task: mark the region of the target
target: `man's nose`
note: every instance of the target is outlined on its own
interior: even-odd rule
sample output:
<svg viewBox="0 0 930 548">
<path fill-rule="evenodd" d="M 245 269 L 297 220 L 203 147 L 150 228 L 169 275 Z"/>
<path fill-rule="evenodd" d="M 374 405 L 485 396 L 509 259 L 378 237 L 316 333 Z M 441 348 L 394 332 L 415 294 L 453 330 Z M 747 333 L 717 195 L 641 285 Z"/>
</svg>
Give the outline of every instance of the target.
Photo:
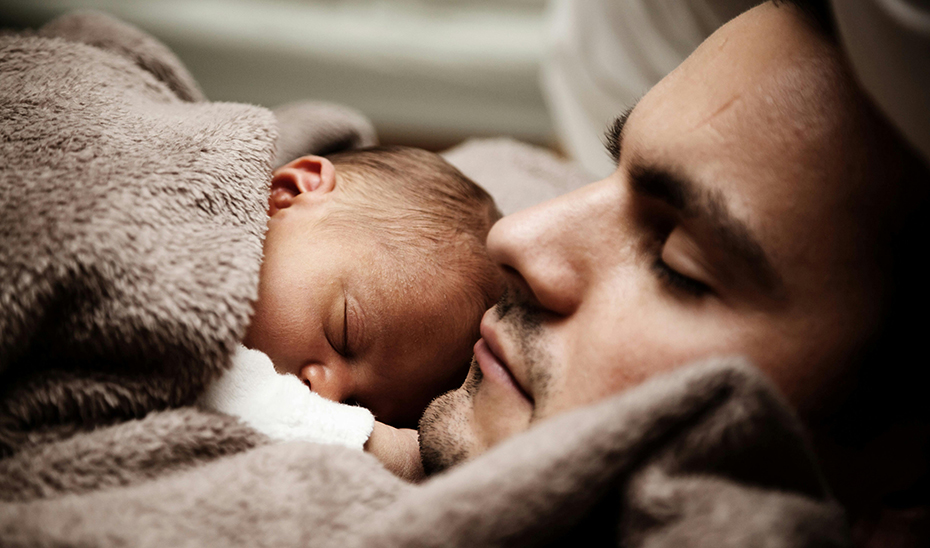
<svg viewBox="0 0 930 548">
<path fill-rule="evenodd" d="M 592 245 L 597 238 L 599 215 L 603 214 L 604 191 L 595 184 L 506 217 L 493 226 L 488 237 L 488 250 L 492 259 L 503 267 L 513 284 L 518 284 L 536 300 L 541 307 L 560 315 L 570 315 L 578 307 L 590 282 L 591 262 L 596 256 Z"/>
<path fill-rule="evenodd" d="M 304 366 L 300 371 L 299 378 L 314 392 L 327 399 L 338 402 L 344 402 L 352 397 L 352 379 L 348 367 L 341 363 L 333 363 L 327 364 L 313 363 Z"/>
</svg>

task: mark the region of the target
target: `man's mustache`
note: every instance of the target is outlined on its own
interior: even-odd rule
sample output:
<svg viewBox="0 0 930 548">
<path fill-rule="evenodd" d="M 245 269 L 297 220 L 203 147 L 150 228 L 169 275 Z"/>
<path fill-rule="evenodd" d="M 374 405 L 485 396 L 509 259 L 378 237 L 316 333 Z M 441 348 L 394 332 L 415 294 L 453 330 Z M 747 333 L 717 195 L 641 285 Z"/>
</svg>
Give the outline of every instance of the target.
<svg viewBox="0 0 930 548">
<path fill-rule="evenodd" d="M 533 331 L 539 328 L 545 315 L 544 309 L 525 296 L 524 292 L 507 287 L 495 306 L 495 313 L 498 319 L 522 331 Z"/>
<path fill-rule="evenodd" d="M 515 343 L 519 353 L 519 359 L 526 374 L 527 389 L 534 400 L 546 392 L 549 388 L 552 362 L 551 358 L 540 345 L 543 322 L 552 315 L 542 307 L 533 299 L 518 289 L 508 288 L 497 303 L 495 313 L 510 339 Z M 475 383 L 479 383 L 481 378 L 477 377 Z"/>
</svg>

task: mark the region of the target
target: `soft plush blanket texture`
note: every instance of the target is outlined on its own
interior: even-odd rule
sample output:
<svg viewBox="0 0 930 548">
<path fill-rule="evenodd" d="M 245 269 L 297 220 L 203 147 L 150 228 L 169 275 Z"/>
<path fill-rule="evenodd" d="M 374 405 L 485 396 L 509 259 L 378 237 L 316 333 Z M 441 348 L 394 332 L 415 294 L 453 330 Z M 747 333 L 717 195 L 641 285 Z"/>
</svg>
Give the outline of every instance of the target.
<svg viewBox="0 0 930 548">
<path fill-rule="evenodd" d="M 97 13 L 66 15 L 33 34 L 0 36 L 0 546 L 519 546 L 606 544 L 629 546 L 840 546 L 849 543 L 843 514 L 826 491 L 799 423 L 764 378 L 737 359 L 688 366 L 610 399 L 542 423 L 476 459 L 416 486 L 396 479 L 367 454 L 339 447 L 297 442 L 276 444 L 231 417 L 201 411 L 190 405 L 224 367 L 245 330 L 257 288 L 270 169 L 304 152 L 326 152 L 375 142 L 371 124 L 352 110 L 324 104 L 290 105 L 276 112 L 253 106 L 207 102 L 184 67 L 163 45 L 136 29 Z M 505 143 L 496 157 L 487 144 L 449 154 L 480 181 L 496 172 L 494 161 L 551 187 L 569 168 L 541 152 Z"/>
<path fill-rule="evenodd" d="M 245 105 L 203 102 L 191 76 L 165 47 L 137 30 L 102 16 L 81 15 L 54 21 L 34 35 L 0 37 L 0 152 L 4 161 L 0 173 L 0 303 L 0 373 L 4 378 L 0 422 L 0 453 L 7 454 L 44 436 L 143 416 L 150 411 L 187 404 L 225 365 L 227 357 L 244 333 L 257 285 L 264 230 L 265 185 L 277 136 L 274 116 L 267 110 Z"/>
</svg>

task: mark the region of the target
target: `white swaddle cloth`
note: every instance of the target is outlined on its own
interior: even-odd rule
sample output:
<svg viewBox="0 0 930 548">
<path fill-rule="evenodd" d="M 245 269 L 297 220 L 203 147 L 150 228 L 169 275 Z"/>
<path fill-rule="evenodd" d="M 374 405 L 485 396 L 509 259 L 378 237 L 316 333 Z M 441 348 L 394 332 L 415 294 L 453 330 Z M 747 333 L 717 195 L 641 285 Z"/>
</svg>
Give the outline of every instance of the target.
<svg viewBox="0 0 930 548">
<path fill-rule="evenodd" d="M 372 412 L 364 408 L 330 401 L 313 392 L 294 375 L 277 373 L 269 357 L 262 352 L 239 345 L 232 359 L 232 366 L 223 376 L 209 385 L 198 403 L 201 407 L 235 416 L 256 430 L 277 441 L 293 441 L 297 440 L 340 445 L 361 450 L 371 434 L 374 424 Z"/>
</svg>

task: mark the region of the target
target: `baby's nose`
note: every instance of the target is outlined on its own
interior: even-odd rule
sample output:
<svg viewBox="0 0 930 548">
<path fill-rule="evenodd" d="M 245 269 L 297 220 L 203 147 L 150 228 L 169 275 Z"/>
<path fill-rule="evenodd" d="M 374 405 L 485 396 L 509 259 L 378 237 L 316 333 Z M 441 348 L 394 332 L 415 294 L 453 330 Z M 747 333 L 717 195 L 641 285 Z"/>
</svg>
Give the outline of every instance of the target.
<svg viewBox="0 0 930 548">
<path fill-rule="evenodd" d="M 338 402 L 343 402 L 352 397 L 351 391 L 351 379 L 346 368 L 339 365 L 313 364 L 308 364 L 301 369 L 299 377 L 314 392 L 327 399 Z"/>
</svg>

